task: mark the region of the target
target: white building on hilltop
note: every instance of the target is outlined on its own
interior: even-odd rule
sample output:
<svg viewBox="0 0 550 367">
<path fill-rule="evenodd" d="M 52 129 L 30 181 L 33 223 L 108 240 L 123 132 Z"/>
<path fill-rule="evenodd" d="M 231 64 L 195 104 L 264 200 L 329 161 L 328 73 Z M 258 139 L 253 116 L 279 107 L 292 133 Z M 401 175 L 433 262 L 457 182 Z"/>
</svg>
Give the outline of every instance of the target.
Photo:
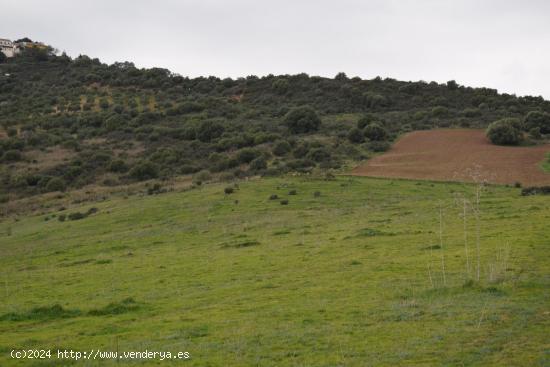
<svg viewBox="0 0 550 367">
<path fill-rule="evenodd" d="M 10 40 L 6 39 L 1 39 L 0 37 L 0 50 L 5 56 L 9 58 L 13 57 L 17 54 L 19 50 L 17 46 Z"/>
</svg>

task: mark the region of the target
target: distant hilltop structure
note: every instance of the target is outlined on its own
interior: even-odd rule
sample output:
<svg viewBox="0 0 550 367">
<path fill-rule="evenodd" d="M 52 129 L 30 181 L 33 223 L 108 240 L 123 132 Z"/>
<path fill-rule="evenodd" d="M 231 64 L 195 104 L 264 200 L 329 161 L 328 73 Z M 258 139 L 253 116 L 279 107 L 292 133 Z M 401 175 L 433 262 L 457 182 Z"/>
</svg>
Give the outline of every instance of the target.
<svg viewBox="0 0 550 367">
<path fill-rule="evenodd" d="M 46 45 L 40 42 L 34 42 L 28 38 L 24 38 L 14 41 L 8 39 L 0 38 L 0 50 L 6 57 L 10 58 L 15 56 L 23 50 L 28 48 L 41 49 L 46 49 L 47 47 Z"/>
</svg>

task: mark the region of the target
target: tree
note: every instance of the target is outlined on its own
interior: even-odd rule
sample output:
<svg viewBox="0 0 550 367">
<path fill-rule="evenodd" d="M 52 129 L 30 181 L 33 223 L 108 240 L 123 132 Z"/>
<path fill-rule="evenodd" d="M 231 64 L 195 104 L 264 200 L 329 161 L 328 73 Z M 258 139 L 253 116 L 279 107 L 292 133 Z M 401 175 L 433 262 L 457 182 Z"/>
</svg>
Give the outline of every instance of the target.
<svg viewBox="0 0 550 367">
<path fill-rule="evenodd" d="M 525 128 L 529 130 L 536 128 L 538 128 L 542 134 L 550 134 L 550 114 L 545 112 L 535 111 L 530 111 L 526 116 L 524 120 Z"/>
<path fill-rule="evenodd" d="M 292 109 L 285 116 L 284 121 L 287 126 L 292 133 L 296 134 L 312 132 L 318 130 L 321 124 L 321 120 L 317 114 L 315 110 L 308 106 L 303 106 Z"/>
<path fill-rule="evenodd" d="M 364 135 L 370 140 L 376 141 L 380 141 L 385 140 L 387 136 L 387 132 L 386 131 L 383 127 L 376 123 L 370 123 L 365 129 Z"/>
<path fill-rule="evenodd" d="M 0 51 L 0 63 L 4 63 L 7 59 L 7 57 L 4 53 Z"/>
<path fill-rule="evenodd" d="M 499 120 L 495 121 L 489 125 L 486 134 L 489 139 L 493 144 L 502 145 L 516 145 L 522 140 L 523 136 L 522 132 L 520 128 L 520 123 L 518 119 L 512 118 L 506 118 Z"/>
</svg>

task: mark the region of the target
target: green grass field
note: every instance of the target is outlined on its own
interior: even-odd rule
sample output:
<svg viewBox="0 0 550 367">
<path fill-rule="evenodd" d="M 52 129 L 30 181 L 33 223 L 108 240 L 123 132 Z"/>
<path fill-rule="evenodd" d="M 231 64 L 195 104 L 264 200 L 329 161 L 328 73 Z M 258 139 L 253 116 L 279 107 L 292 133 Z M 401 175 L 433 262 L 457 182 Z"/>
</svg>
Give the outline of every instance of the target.
<svg viewBox="0 0 550 367">
<path fill-rule="evenodd" d="M 468 270 L 464 239 L 463 196 L 472 199 L 476 189 L 473 185 L 341 177 L 333 181 L 289 177 L 242 182 L 233 194 L 224 196 L 224 184 L 214 184 L 184 192 L 138 197 L 118 197 L 96 204 L 98 212 L 82 220 L 60 222 L 50 214 L 0 222 L 1 247 L 0 270 L 0 366 L 116 365 L 114 361 L 10 360 L 12 348 L 129 351 L 134 350 L 187 351 L 192 355 L 189 361 L 119 361 L 118 365 L 261 366 L 549 366 L 549 291 L 550 203 L 546 196 L 521 197 L 517 188 L 486 186 L 481 199 L 479 222 L 470 206 L 467 211 Z M 269 198 L 272 193 L 289 200 L 288 206 Z M 65 213 L 88 210 L 90 206 L 69 208 Z M 476 224 L 479 228 L 479 258 L 476 249 Z M 442 247 L 440 243 L 440 207 L 442 220 Z M 479 259 L 480 282 L 475 281 Z"/>
</svg>

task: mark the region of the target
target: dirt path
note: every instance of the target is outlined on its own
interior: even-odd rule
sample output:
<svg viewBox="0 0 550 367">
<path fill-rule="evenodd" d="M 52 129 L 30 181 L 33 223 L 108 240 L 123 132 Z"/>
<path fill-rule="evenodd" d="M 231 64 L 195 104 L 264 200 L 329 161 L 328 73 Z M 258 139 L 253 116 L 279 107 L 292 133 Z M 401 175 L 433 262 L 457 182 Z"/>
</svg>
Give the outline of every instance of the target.
<svg viewBox="0 0 550 367">
<path fill-rule="evenodd" d="M 490 183 L 511 184 L 518 182 L 525 186 L 533 186 L 550 185 L 550 174 L 542 171 L 540 164 L 544 159 L 546 153 L 550 152 L 550 145 L 527 147 L 517 147 L 497 146 L 490 143 L 487 139 L 483 130 L 460 129 L 443 129 L 445 130 L 416 131 L 403 136 L 389 151 L 368 161 L 365 165 L 361 165 L 353 170 L 352 174 L 362 176 L 435 180 L 446 181 L 475 181 L 477 177 Z"/>
</svg>

